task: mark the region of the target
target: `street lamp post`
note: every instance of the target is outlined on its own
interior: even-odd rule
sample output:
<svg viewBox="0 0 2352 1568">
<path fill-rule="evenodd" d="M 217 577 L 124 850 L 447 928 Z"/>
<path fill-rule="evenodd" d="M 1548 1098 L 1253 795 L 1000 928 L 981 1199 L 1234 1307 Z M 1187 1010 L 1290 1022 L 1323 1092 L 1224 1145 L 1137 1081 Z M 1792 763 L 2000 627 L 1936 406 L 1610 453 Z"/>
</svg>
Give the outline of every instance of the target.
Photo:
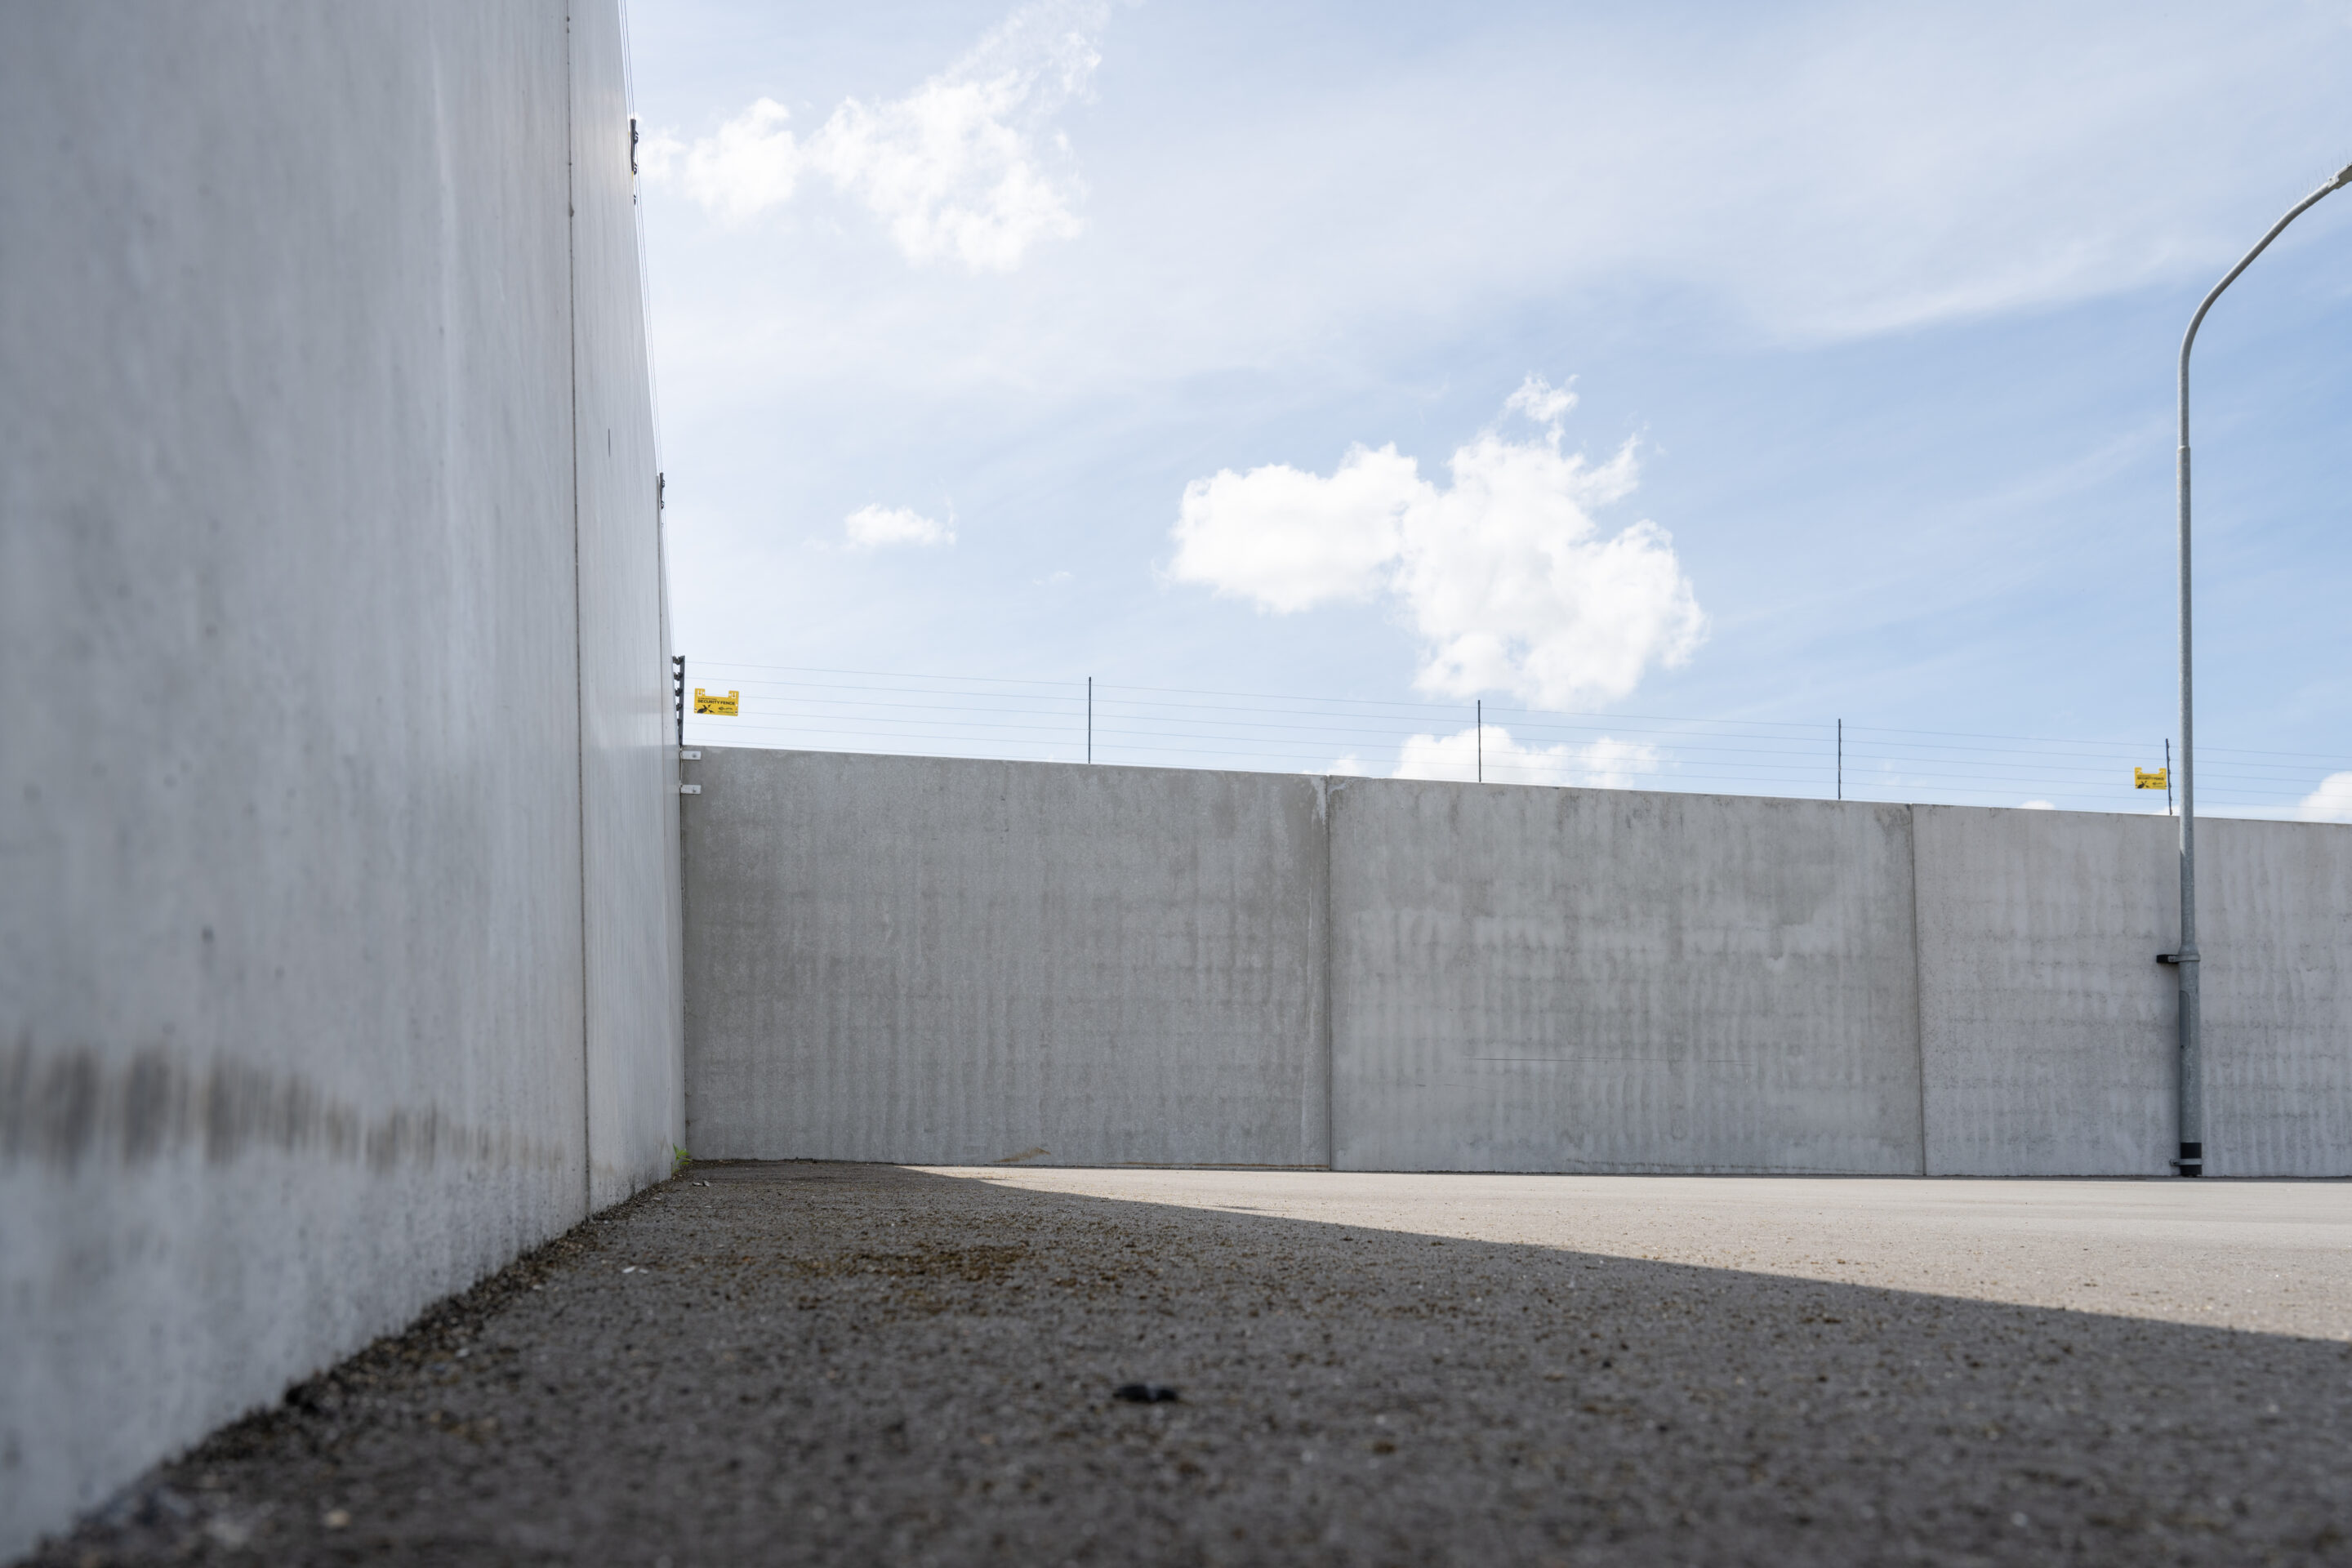
<svg viewBox="0 0 2352 1568">
<path fill-rule="evenodd" d="M 2199 952 L 2195 927 L 2194 761 L 2192 681 L 2189 358 L 2199 327 L 2218 298 L 2294 219 L 2332 192 L 2352 183 L 2352 166 L 2347 166 L 2289 210 L 2206 295 L 2189 323 L 2180 352 L 2179 376 L 2179 444 L 2177 462 L 2179 578 L 2179 681 L 2181 778 L 2179 814 L 2180 936 L 2178 952 L 2158 956 L 2177 967 L 2179 975 L 2178 1157 L 2173 1163 L 2181 1177 L 2200 1177 L 2203 1168 L 2201 1024 Z"/>
</svg>

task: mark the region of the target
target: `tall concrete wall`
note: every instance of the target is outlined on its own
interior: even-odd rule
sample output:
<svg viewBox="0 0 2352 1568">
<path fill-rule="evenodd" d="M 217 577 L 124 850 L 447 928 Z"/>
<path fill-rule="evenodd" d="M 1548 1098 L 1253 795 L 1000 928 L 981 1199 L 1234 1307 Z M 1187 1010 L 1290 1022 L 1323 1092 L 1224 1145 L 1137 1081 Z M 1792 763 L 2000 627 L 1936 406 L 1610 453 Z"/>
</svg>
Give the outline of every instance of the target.
<svg viewBox="0 0 2352 1568">
<path fill-rule="evenodd" d="M 571 24 L 572 378 L 577 519 L 578 687 L 582 853 L 583 860 L 589 1206 L 601 1208 L 669 1173 L 672 1149 L 684 1141 L 682 913 L 678 860 L 679 797 L 647 363 L 617 1 L 573 5 Z"/>
<path fill-rule="evenodd" d="M 2172 973 L 2153 962 L 2178 920 L 2170 822 L 2106 816 L 705 749 L 687 820 L 689 1139 L 698 1153 L 951 1162 L 1319 1163 L 1362 1169 L 1779 1171 L 2019 1174 L 2165 1173 L 2174 1147 Z M 2352 829 L 2217 821 L 2204 829 L 2209 1158 L 2214 1174 L 2352 1174 Z"/>
<path fill-rule="evenodd" d="M 665 660 L 616 22 L 610 5 L 397 3 L 153 5 L 8 5 L 0 66 L 0 1555 L 10 1555 L 172 1449 L 407 1318 L 656 1171 L 679 1115 L 674 773 L 657 719 Z"/>
<path fill-rule="evenodd" d="M 687 801 L 688 1144 L 698 1157 L 806 1157 L 954 1163 L 1324 1164 L 1329 1158 L 1322 978 L 1326 834 L 1321 781 L 1294 776 L 704 749 L 693 770 L 703 792 Z"/>
</svg>

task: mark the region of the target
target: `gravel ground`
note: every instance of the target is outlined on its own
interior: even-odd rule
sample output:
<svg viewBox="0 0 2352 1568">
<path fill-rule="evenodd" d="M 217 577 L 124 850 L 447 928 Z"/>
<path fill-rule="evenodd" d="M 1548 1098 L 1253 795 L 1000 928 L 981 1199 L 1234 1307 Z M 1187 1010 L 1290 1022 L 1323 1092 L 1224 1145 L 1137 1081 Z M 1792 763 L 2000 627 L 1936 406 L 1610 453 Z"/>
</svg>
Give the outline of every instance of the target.
<svg viewBox="0 0 2352 1568">
<path fill-rule="evenodd" d="M 1712 1183 L 1643 1179 L 1360 1177 L 1260 1173 L 962 1173 L 798 1163 L 703 1165 L 580 1228 L 158 1471 L 34 1563 L 318 1562 L 708 1563 L 2352 1563 L 2352 1293 L 2341 1289 L 2352 1188 L 2184 1184 Z M 1147 1380 L 1178 1389 L 1175 1402 L 1125 1403 L 1114 1390 Z M 2182 1256 L 2209 1278 L 2179 1285 Z"/>
</svg>

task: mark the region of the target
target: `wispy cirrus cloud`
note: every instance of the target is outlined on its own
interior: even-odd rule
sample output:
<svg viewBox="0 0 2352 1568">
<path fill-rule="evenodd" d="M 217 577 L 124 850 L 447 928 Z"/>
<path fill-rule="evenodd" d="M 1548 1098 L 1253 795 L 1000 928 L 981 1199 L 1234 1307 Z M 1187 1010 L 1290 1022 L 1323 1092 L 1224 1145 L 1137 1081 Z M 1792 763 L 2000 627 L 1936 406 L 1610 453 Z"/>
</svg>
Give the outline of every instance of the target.
<svg viewBox="0 0 2352 1568">
<path fill-rule="evenodd" d="M 951 258 L 975 271 L 1013 269 L 1038 243 L 1075 237 L 1083 227 L 1075 209 L 1085 193 L 1066 136 L 1053 121 L 1064 108 L 1087 96 L 1100 57 L 1096 42 L 1109 16 L 1103 0 L 1045 0 L 1014 11 L 959 61 L 902 98 L 873 103 L 845 99 L 811 136 L 796 139 L 786 105 L 764 96 L 711 134 L 688 142 L 667 132 L 647 142 L 643 162 L 649 179 L 675 179 L 688 196 L 725 220 L 742 223 L 792 202 L 804 176 L 824 180 L 881 219 L 908 259 L 919 264 Z"/>
<path fill-rule="evenodd" d="M 1553 709 L 1623 698 L 1650 668 L 1685 663 L 1706 636 L 1706 621 L 1666 531 L 1647 520 L 1604 535 L 1589 509 L 1623 499 L 1637 482 L 1633 444 L 1597 466 L 1561 449 L 1562 420 L 1575 402 L 1570 391 L 1530 375 L 1505 406 L 1538 427 L 1531 438 L 1485 429 L 1453 453 L 1446 489 L 1420 477 L 1415 460 L 1389 447 L 1352 449 L 1328 476 L 1273 465 L 1193 480 L 1182 495 L 1169 574 L 1285 615 L 1332 601 L 1391 595 L 1423 642 L 1418 688 L 1452 698 L 1498 689 Z"/>
<path fill-rule="evenodd" d="M 909 509 L 887 509 L 871 503 L 848 515 L 843 521 L 847 549 L 864 551 L 899 546 L 930 547 L 954 544 L 956 536 L 952 529 Z"/>
</svg>

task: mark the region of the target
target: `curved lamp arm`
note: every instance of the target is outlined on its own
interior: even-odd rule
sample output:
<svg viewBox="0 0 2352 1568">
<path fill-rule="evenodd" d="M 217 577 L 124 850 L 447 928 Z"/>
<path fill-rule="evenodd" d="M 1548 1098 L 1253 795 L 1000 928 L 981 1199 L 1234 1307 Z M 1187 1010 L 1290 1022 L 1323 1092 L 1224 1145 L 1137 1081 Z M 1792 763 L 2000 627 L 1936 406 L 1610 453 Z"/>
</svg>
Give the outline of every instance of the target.
<svg viewBox="0 0 2352 1568">
<path fill-rule="evenodd" d="M 2202 321 L 2214 302 L 2294 220 L 2331 193 L 2352 184 L 2352 165 L 2348 165 L 2286 212 L 2206 295 L 2194 314 L 2185 333 L 2180 354 L 2179 391 L 2180 445 L 2188 446 L 2188 374 L 2190 350 Z"/>
</svg>

